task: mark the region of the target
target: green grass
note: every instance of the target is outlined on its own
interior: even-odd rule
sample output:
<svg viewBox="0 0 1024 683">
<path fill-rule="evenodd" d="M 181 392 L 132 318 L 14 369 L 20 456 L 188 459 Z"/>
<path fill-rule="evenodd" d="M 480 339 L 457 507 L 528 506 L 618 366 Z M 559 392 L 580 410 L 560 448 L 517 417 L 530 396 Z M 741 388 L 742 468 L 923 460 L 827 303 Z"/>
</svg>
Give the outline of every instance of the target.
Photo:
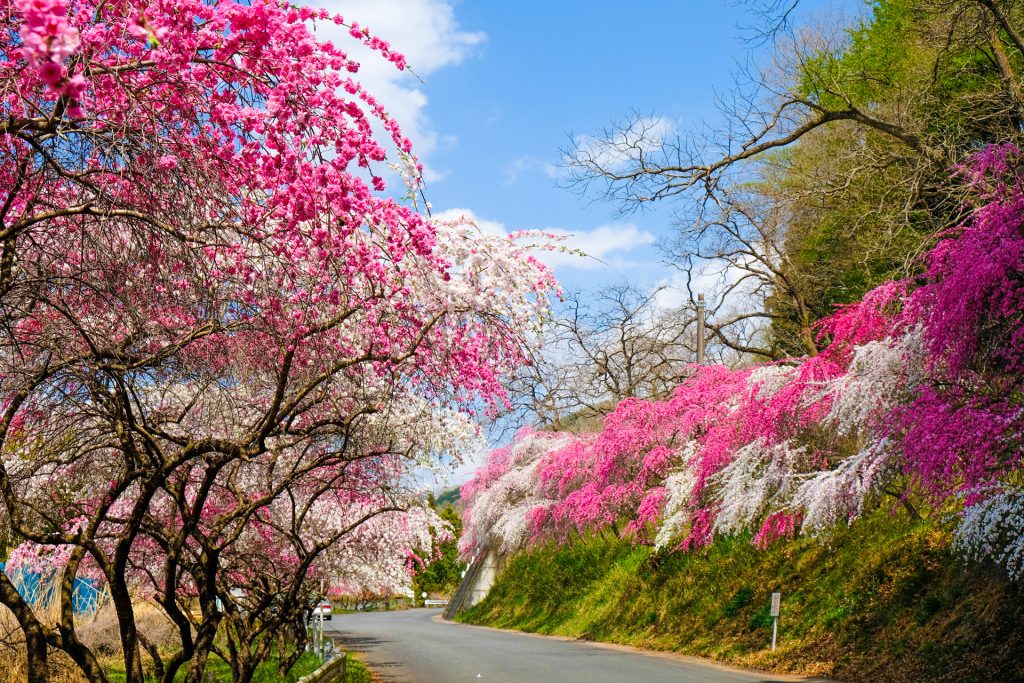
<svg viewBox="0 0 1024 683">
<path fill-rule="evenodd" d="M 963 564 L 950 550 L 948 534 L 926 522 L 912 522 L 902 513 L 879 511 L 822 539 L 803 538 L 775 544 L 765 552 L 752 547 L 748 534 L 720 540 L 701 552 L 664 555 L 608 537 L 592 537 L 563 548 L 541 547 L 514 558 L 485 601 L 459 617 L 466 622 L 683 652 L 752 667 L 826 675 L 849 681 L 961 681 L 1024 680 L 1024 586 L 1005 581 L 996 570 Z M 770 653 L 770 593 L 782 591 L 778 652 Z"/>
<path fill-rule="evenodd" d="M 371 673 L 367 666 L 361 661 L 349 654 L 346 666 L 346 683 L 371 683 L 372 679 Z"/>
<path fill-rule="evenodd" d="M 320 665 L 320 660 L 310 652 L 304 652 L 289 673 L 285 681 L 291 683 L 316 670 Z M 230 665 L 215 654 L 211 654 L 208 659 L 205 671 L 207 675 L 212 675 L 213 680 L 219 682 L 228 682 L 232 680 Z M 258 666 L 254 674 L 253 683 L 280 683 L 282 679 L 277 676 L 277 667 L 278 661 L 276 657 L 272 658 Z M 124 683 L 126 676 L 123 668 L 112 666 L 105 670 L 111 683 Z M 187 667 L 183 667 L 175 676 L 175 681 L 184 681 L 187 671 Z M 357 678 L 353 679 L 349 673 L 349 680 L 358 683 L 362 683 L 363 679 Z M 156 679 L 147 675 L 147 681 Z"/>
</svg>

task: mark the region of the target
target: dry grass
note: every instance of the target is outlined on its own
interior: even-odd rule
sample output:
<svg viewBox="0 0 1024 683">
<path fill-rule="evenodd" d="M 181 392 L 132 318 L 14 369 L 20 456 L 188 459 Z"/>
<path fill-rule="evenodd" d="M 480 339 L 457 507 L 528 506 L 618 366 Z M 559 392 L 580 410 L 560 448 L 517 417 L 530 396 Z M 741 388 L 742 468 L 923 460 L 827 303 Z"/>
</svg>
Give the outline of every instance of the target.
<svg viewBox="0 0 1024 683">
<path fill-rule="evenodd" d="M 92 616 L 76 617 L 76 626 L 79 636 L 86 645 L 91 648 L 103 664 L 121 664 L 123 654 L 115 611 L 108 601 Z M 0 683 L 23 683 L 27 678 L 23 635 L 12 613 L 0 605 Z M 151 642 L 162 648 L 173 648 L 177 642 L 175 629 L 172 623 L 159 609 L 147 601 L 139 600 L 134 604 L 139 631 Z M 64 653 L 51 650 L 49 658 L 50 675 L 52 683 L 82 683 L 86 680 L 77 667 Z M 43 623 L 49 625 L 56 624 L 59 613 L 55 605 L 38 612 Z"/>
</svg>

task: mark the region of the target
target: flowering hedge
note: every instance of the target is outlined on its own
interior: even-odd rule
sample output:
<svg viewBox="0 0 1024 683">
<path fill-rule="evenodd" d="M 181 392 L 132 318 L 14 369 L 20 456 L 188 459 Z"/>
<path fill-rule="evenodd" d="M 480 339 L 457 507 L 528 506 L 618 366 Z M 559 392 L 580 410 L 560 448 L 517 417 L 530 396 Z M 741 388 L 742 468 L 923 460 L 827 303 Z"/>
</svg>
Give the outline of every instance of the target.
<svg viewBox="0 0 1024 683">
<path fill-rule="evenodd" d="M 849 523 L 889 494 L 915 512 L 922 504 L 960 510 L 957 544 L 972 556 L 993 558 L 1018 579 L 1024 572 L 1024 488 L 1019 469 L 1024 428 L 1024 188 L 1021 181 L 1022 153 L 1004 145 L 984 150 L 960 171 L 979 200 L 962 225 L 944 235 L 924 259 L 921 277 L 886 283 L 817 324 L 817 335 L 828 345 L 818 356 L 746 368 L 692 367 L 692 375 L 663 400 L 624 400 L 608 417 L 601 433 L 577 435 L 522 430 L 509 447 L 498 449 L 462 492 L 467 507 L 461 550 L 468 557 L 491 545 L 508 552 L 545 539 L 565 540 L 604 528 L 668 550 L 701 547 L 717 536 L 751 529 L 754 543 L 764 548 L 778 538 L 823 531 L 836 523 Z"/>
</svg>

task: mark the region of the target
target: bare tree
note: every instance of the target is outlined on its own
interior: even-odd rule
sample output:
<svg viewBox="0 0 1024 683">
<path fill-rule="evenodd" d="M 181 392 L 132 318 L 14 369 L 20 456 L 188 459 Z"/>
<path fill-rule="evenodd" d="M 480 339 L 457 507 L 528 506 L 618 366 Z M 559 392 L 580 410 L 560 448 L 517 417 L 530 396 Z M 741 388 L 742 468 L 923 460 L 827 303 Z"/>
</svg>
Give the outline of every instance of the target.
<svg viewBox="0 0 1024 683">
<path fill-rule="evenodd" d="M 541 348 L 530 365 L 523 368 L 511 389 L 515 400 L 513 425 L 530 420 L 563 428 L 586 427 L 590 418 L 599 418 L 612 410 L 619 401 L 629 398 L 649 398 L 666 395 L 688 375 L 696 357 L 696 299 L 667 286 L 646 290 L 630 284 L 619 284 L 601 289 L 591 294 L 575 293 L 568 295 L 564 304 L 544 333 Z M 708 348 L 707 358 L 711 363 L 733 358 L 738 354 L 735 348 L 712 343 Z M 708 327 L 713 331 L 719 326 L 712 319 Z"/>
<path fill-rule="evenodd" d="M 713 201 L 698 204 L 690 221 L 680 224 L 677 234 L 663 245 L 671 264 L 681 271 L 688 299 L 694 306 L 698 295 L 704 294 L 708 302 L 706 323 L 711 344 L 731 351 L 734 360 L 750 357 L 757 359 L 781 359 L 796 349 L 800 354 L 814 355 L 819 351 L 810 328 L 816 317 L 805 294 L 812 285 L 807 273 L 794 265 L 786 249 L 786 207 L 770 200 L 757 192 L 719 189 L 712 196 Z M 767 333 L 767 324 L 777 319 L 790 319 L 795 315 L 800 323 L 800 331 L 795 339 L 783 340 Z"/>
<path fill-rule="evenodd" d="M 745 8 L 750 16 L 750 22 L 741 24 L 739 28 L 743 31 L 748 41 L 757 46 L 774 40 L 779 36 L 785 34 L 791 27 L 795 12 L 800 4 L 800 0 L 734 0 L 731 4 Z"/>
<path fill-rule="evenodd" d="M 950 177 L 950 168 L 983 144 L 1024 140 L 1019 69 L 1024 59 L 1024 8 L 1019 0 L 920 0 L 913 5 L 912 21 L 893 20 L 902 32 L 877 52 L 848 59 L 851 50 L 864 50 L 855 34 L 840 26 L 794 27 L 792 19 L 799 0 L 752 0 L 744 3 L 773 50 L 769 60 L 743 65 L 730 91 L 718 97 L 721 121 L 680 131 L 667 119 L 639 112 L 593 136 L 575 137 L 564 155 L 568 188 L 614 201 L 624 214 L 667 200 L 677 204 L 677 234 L 662 245 L 671 264 L 683 271 L 690 296 L 713 287 L 710 329 L 716 341 L 738 352 L 774 358 L 817 351 L 810 324 L 881 277 L 913 272 L 926 239 L 961 219 L 966 194 Z M 815 241 L 825 229 L 834 248 L 821 256 L 845 258 L 841 267 L 815 262 Z"/>
<path fill-rule="evenodd" d="M 839 55 L 844 43 L 843 35 L 807 31 L 779 47 L 772 62 L 766 65 L 747 64 L 738 76 L 731 94 L 717 98 L 723 121 L 715 126 L 705 124 L 695 130 L 679 131 L 662 118 L 637 113 L 593 137 L 576 138 L 563 157 L 568 173 L 567 186 L 582 192 L 596 191 L 619 204 L 623 211 L 631 211 L 651 202 L 686 196 L 708 197 L 749 170 L 745 163 L 788 146 L 817 129 L 848 121 L 866 130 L 876 131 L 898 140 L 919 163 L 948 166 L 955 158 L 940 140 L 925 136 L 917 122 L 908 119 L 910 107 L 884 107 L 858 94 L 858 82 L 869 75 L 852 73 L 835 65 L 834 60 L 822 59 L 822 55 Z M 908 101 L 921 93 L 908 92 L 903 96 Z"/>
</svg>

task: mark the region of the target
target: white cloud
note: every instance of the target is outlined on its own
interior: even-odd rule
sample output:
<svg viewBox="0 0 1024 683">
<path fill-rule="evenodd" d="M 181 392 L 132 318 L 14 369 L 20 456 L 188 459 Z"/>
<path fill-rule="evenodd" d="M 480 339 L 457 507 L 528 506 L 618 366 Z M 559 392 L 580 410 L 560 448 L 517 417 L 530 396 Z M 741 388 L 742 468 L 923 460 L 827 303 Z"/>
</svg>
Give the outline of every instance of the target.
<svg viewBox="0 0 1024 683">
<path fill-rule="evenodd" d="M 566 267 L 582 269 L 595 269 L 610 265 L 619 269 L 635 265 L 621 256 L 638 248 L 654 244 L 657 238 L 650 232 L 643 230 L 633 223 L 611 223 L 599 226 L 589 231 L 569 231 L 557 228 L 543 228 L 545 232 L 564 238 L 559 244 L 570 250 L 579 250 L 588 256 L 582 257 L 576 254 L 557 251 L 539 251 L 536 257 L 552 267 Z M 482 232 L 490 234 L 506 234 L 510 230 L 502 223 L 477 217 L 471 210 L 455 208 L 436 213 L 433 217 L 443 220 L 459 220 L 464 218 L 476 224 Z"/>
<path fill-rule="evenodd" d="M 357 78 L 383 105 L 413 143 L 415 152 L 425 163 L 427 180 L 439 180 L 442 174 L 429 168 L 429 155 L 441 145 L 451 146 L 457 143 L 455 136 L 438 134 L 425 112 L 429 100 L 423 90 L 423 84 L 416 77 L 425 78 L 441 69 L 461 63 L 486 37 L 485 33 L 465 31 L 458 25 L 451 2 L 446 0 L 326 0 L 321 4 L 332 12 L 342 14 L 347 23 L 354 21 L 369 28 L 372 33 L 390 42 L 394 50 L 404 54 L 413 73 L 399 71 L 391 64 L 350 37 L 346 28 L 327 23 L 317 25 L 317 36 L 322 40 L 330 40 L 362 65 Z"/>
<path fill-rule="evenodd" d="M 664 117 L 655 117 L 641 116 L 635 118 L 605 137 L 583 136 L 577 137 L 574 151 L 567 160 L 569 163 L 581 162 L 609 170 L 621 169 L 636 161 L 641 157 L 662 150 L 668 139 L 676 133 L 677 128 L 674 122 Z"/>
<path fill-rule="evenodd" d="M 521 174 L 533 172 L 539 172 L 554 180 L 558 179 L 562 174 L 562 170 L 555 164 L 532 157 L 525 156 L 517 158 L 505 166 L 504 171 L 505 179 L 503 183 L 507 188 L 516 184 Z"/>
<path fill-rule="evenodd" d="M 579 268 L 598 268 L 607 263 L 621 268 L 629 263 L 614 257 L 624 252 L 629 252 L 637 248 L 654 244 L 656 240 L 655 236 L 632 223 L 612 223 L 599 226 L 589 231 L 570 232 L 551 228 L 552 233 L 566 236 L 563 244 L 572 249 L 577 249 L 591 257 L 582 259 L 572 254 L 553 252 L 545 254 L 540 258 L 553 267 L 562 266 L 571 266 Z"/>
</svg>

